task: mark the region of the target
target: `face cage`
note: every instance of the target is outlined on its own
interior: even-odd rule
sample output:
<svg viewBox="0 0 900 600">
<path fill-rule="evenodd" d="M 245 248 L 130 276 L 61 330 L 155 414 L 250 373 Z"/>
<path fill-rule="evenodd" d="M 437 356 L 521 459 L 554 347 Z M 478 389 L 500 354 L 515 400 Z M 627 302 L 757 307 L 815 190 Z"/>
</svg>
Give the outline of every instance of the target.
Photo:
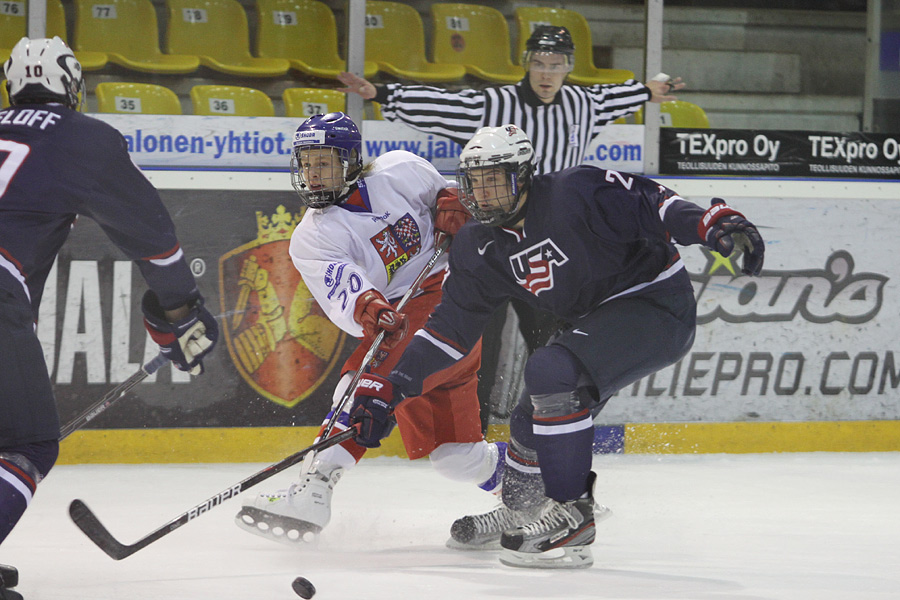
<svg viewBox="0 0 900 600">
<path fill-rule="evenodd" d="M 86 93 L 86 88 L 83 78 L 76 85 L 75 81 L 70 79 L 68 82 L 64 83 L 65 95 L 56 94 L 41 86 L 37 90 L 29 94 L 26 90 L 37 84 L 31 84 L 15 95 L 10 94 L 11 83 L 8 80 L 2 84 L 6 87 L 7 94 L 10 98 L 10 105 L 24 104 L 38 102 L 58 102 L 69 108 L 79 112 L 84 112 Z"/>
<path fill-rule="evenodd" d="M 304 145 L 295 148 L 291 159 L 291 179 L 292 185 L 299 196 L 302 204 L 310 208 L 322 209 L 340 203 L 348 191 L 347 176 L 350 160 L 350 151 L 339 147 L 319 145 Z M 329 148 L 338 151 L 339 163 L 333 163 L 331 180 L 337 180 L 341 184 L 313 191 L 310 187 L 304 174 L 300 154 L 307 150 L 316 149 Z"/>
<path fill-rule="evenodd" d="M 73 85 L 74 91 L 74 96 L 72 108 L 78 112 L 84 112 L 86 93 L 86 87 L 83 77 L 80 81 L 80 85 Z"/>
<path fill-rule="evenodd" d="M 460 201 L 475 219 L 484 225 L 493 226 L 501 226 L 509 222 L 518 213 L 520 206 L 519 200 L 521 195 L 518 183 L 517 166 L 509 163 L 473 166 L 468 163 L 457 169 L 457 179 L 459 187 Z M 499 194 L 494 194 L 494 208 L 482 208 L 476 198 L 474 192 L 475 188 L 469 175 L 470 171 L 476 169 L 487 169 L 496 167 L 502 168 L 506 174 L 505 182 L 508 183 L 508 192 L 504 189 L 505 198 L 499 201 Z M 493 187 L 495 192 L 500 191 L 500 184 L 481 187 Z"/>
</svg>

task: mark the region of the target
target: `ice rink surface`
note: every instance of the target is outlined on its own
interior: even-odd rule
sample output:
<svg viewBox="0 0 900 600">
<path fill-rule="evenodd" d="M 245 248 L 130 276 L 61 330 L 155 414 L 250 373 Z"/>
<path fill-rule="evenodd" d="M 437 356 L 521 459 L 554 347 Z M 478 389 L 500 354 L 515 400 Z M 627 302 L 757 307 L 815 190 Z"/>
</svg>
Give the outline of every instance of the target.
<svg viewBox="0 0 900 600">
<path fill-rule="evenodd" d="M 230 500 L 132 556 L 116 563 L 93 545 L 70 521 L 66 509 L 71 498 L 82 498 L 121 542 L 129 544 L 265 466 L 260 464 L 60 466 L 42 483 L 29 511 L 0 549 L 0 562 L 18 566 L 21 592 L 27 600 L 272 600 L 297 598 L 290 585 L 300 574 L 316 584 L 316 600 L 588 599 L 729 599 L 842 600 L 900 598 L 900 453 L 816 454 L 737 455 L 602 455 L 593 462 L 599 475 L 597 500 L 613 509 L 613 517 L 599 524 L 594 566 L 584 571 L 516 569 L 500 565 L 494 552 L 460 552 L 444 547 L 454 517 L 490 509 L 494 499 L 479 490 L 443 479 L 426 462 L 383 458 L 367 460 L 345 476 L 336 489 L 333 520 L 315 547 L 292 549 L 243 532 L 232 523 L 243 497 Z M 285 487 L 298 472 L 296 467 L 254 487 L 243 495 Z"/>
</svg>

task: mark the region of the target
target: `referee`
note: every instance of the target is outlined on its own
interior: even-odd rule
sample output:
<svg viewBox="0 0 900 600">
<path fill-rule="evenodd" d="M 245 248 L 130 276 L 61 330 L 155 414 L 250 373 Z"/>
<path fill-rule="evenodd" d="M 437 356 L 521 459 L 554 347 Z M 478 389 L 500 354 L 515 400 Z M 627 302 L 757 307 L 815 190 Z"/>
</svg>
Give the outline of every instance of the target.
<svg viewBox="0 0 900 600">
<path fill-rule="evenodd" d="M 481 127 L 515 123 L 532 138 L 537 157 L 536 174 L 548 173 L 581 164 L 589 145 L 607 123 L 635 112 L 648 101 L 659 103 L 677 99 L 668 94 L 685 86 L 680 77 L 670 82 L 629 80 L 621 84 L 603 84 L 586 87 L 563 84 L 567 75 L 574 68 L 574 46 L 570 33 L 564 26 L 541 25 L 537 27 L 527 41 L 523 62 L 527 76 L 517 84 L 454 92 L 432 86 L 399 84 L 375 85 L 351 72 L 340 73 L 339 80 L 347 86 L 338 90 L 380 102 L 385 120 L 402 122 L 418 130 L 449 138 L 463 146 Z"/>
<path fill-rule="evenodd" d="M 352 73 L 344 72 L 337 77 L 346 87 L 339 89 L 380 103 L 385 120 L 402 122 L 418 130 L 452 139 L 462 146 L 482 127 L 515 123 L 528 134 L 532 141 L 536 156 L 536 174 L 550 173 L 581 164 L 591 143 L 606 124 L 637 111 L 648 101 L 659 103 L 677 99 L 669 93 L 686 87 L 679 77 L 668 82 L 652 80 L 642 83 L 632 79 L 620 84 L 604 84 L 585 87 L 565 84 L 565 79 L 574 67 L 574 45 L 569 31 L 562 26 L 542 25 L 536 27 L 527 41 L 522 63 L 527 75 L 517 84 L 486 88 L 482 90 L 468 89 L 456 92 L 430 86 L 393 83 L 376 85 Z M 546 343 L 559 327 L 558 320 L 513 299 L 512 304 L 519 319 L 519 328 L 525 340 L 529 354 Z M 485 331 L 482 367 L 492 368 L 497 358 L 493 345 L 499 343 L 501 322 L 495 319 L 490 332 Z"/>
</svg>

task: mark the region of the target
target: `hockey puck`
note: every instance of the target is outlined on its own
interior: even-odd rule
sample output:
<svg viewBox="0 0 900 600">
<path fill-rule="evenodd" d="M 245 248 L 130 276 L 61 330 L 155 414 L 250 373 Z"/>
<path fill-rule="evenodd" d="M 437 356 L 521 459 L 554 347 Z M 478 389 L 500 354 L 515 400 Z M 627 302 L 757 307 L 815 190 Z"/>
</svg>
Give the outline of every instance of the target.
<svg viewBox="0 0 900 600">
<path fill-rule="evenodd" d="M 292 584 L 292 588 L 297 595 L 307 600 L 311 599 L 315 595 L 316 591 L 315 586 L 307 579 L 303 577 L 296 577 Z"/>
</svg>

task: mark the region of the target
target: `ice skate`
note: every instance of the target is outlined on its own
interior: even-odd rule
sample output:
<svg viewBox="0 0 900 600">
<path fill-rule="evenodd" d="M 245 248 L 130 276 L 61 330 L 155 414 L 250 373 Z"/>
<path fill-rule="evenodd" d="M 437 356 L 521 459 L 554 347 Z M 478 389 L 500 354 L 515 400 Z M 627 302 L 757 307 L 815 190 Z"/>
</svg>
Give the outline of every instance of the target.
<svg viewBox="0 0 900 600">
<path fill-rule="evenodd" d="M 451 537 L 447 542 L 447 546 L 454 549 L 471 550 L 501 550 L 500 542 L 501 534 L 505 531 L 533 521 L 539 515 L 544 503 L 534 509 L 518 511 L 511 509 L 502 503 L 496 507 L 485 514 L 466 516 L 456 520 L 451 527 Z"/>
<path fill-rule="evenodd" d="M 20 600 L 24 599 L 21 595 L 11 589 L 18 584 L 18 573 L 15 568 L 7 565 L 0 564 L 0 600 Z"/>
<path fill-rule="evenodd" d="M 331 518 L 331 502 L 334 485 L 339 481 L 344 469 L 337 465 L 318 462 L 311 471 L 303 475 L 302 479 L 285 490 L 280 490 L 272 494 L 260 494 L 250 502 L 244 505 L 234 519 L 241 529 L 272 540 L 294 546 L 305 543 L 313 542 Z"/>
<path fill-rule="evenodd" d="M 594 501 L 590 492 L 587 497 L 567 502 L 549 501 L 538 518 L 531 522 L 506 531 L 502 534 L 500 542 L 503 549 L 499 560 L 505 565 L 517 567 L 540 568 L 586 568 L 594 564 L 590 546 L 595 541 L 595 526 Z M 589 479 L 589 491 L 593 488 L 595 476 L 592 472 Z"/>
</svg>

